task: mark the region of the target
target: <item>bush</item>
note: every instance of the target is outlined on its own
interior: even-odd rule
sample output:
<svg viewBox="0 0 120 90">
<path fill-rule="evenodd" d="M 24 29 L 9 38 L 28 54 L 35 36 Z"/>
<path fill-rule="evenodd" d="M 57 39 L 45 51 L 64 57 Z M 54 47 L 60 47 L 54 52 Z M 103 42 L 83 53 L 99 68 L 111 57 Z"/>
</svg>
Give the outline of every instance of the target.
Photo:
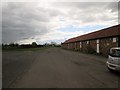
<svg viewBox="0 0 120 90">
<path fill-rule="evenodd" d="M 33 47 L 37 47 L 37 43 L 36 42 L 32 42 L 32 45 Z"/>
<path fill-rule="evenodd" d="M 87 53 L 92 54 L 96 54 L 96 51 L 91 47 L 87 47 L 86 50 Z"/>
<path fill-rule="evenodd" d="M 79 51 L 79 48 L 75 48 L 75 51 Z"/>
</svg>

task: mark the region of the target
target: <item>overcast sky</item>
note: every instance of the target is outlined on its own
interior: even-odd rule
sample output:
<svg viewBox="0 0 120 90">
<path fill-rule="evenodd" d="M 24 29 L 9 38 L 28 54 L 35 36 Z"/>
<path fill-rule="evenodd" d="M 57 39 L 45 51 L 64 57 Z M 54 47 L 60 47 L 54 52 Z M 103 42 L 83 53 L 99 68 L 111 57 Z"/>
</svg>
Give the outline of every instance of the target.
<svg viewBox="0 0 120 90">
<path fill-rule="evenodd" d="M 21 44 L 25 43 L 26 44 L 31 43 L 35 41 L 39 44 L 48 43 L 53 41 L 59 43 L 63 42 L 67 39 L 77 36 L 81 35 L 108 27 L 113 26 L 118 24 L 118 3 L 116 2 L 48 2 L 43 1 L 39 2 L 3 2 L 2 5 L 2 35 L 3 43 L 9 43 L 13 42 Z"/>
</svg>

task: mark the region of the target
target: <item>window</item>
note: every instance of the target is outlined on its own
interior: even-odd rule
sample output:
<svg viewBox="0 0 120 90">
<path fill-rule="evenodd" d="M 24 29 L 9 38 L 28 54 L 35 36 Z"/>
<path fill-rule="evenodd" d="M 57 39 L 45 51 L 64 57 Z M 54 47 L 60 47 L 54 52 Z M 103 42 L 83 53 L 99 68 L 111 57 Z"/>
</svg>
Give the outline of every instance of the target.
<svg viewBox="0 0 120 90">
<path fill-rule="evenodd" d="M 120 49 L 111 49 L 110 51 L 110 55 L 114 57 L 120 57 Z"/>
<path fill-rule="evenodd" d="M 87 44 L 89 44 L 89 41 L 87 41 Z"/>
<path fill-rule="evenodd" d="M 76 47 L 76 43 L 74 43 L 75 45 Z"/>
<path fill-rule="evenodd" d="M 80 48 L 82 48 L 81 44 L 80 43 Z"/>
<path fill-rule="evenodd" d="M 97 43 L 99 43 L 99 40 L 97 40 Z"/>
<path fill-rule="evenodd" d="M 116 42 L 117 41 L 116 38 L 113 38 L 113 42 Z"/>
<path fill-rule="evenodd" d="M 68 43 L 68 47 L 69 49 L 69 45 Z"/>
<path fill-rule="evenodd" d="M 80 48 L 82 48 L 81 41 L 80 43 Z"/>
</svg>

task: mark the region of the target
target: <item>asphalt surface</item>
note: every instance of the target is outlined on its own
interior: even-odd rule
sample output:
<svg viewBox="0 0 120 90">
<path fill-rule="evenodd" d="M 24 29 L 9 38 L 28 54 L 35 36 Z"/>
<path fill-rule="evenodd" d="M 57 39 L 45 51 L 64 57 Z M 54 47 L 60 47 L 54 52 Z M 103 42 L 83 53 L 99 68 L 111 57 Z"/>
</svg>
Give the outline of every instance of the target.
<svg viewBox="0 0 120 90">
<path fill-rule="evenodd" d="M 62 48 L 49 48 L 41 51 L 37 51 L 31 52 L 33 51 L 21 52 L 23 51 L 15 52 L 3 52 L 3 88 L 8 88 L 6 87 L 15 88 L 117 88 L 119 85 L 119 75 L 115 73 L 110 72 L 106 67 L 105 63 L 107 59 L 101 56 L 92 55 L 79 53 L 80 52 L 76 52 L 60 49 Z"/>
<path fill-rule="evenodd" d="M 29 69 L 31 65 L 34 61 L 36 57 L 36 56 L 35 52 L 27 51 L 8 51 L 6 52 L 2 52 L 2 88 L 8 88 L 10 87 L 12 83 L 14 83 L 16 79 L 17 79 L 21 76 Z"/>
</svg>

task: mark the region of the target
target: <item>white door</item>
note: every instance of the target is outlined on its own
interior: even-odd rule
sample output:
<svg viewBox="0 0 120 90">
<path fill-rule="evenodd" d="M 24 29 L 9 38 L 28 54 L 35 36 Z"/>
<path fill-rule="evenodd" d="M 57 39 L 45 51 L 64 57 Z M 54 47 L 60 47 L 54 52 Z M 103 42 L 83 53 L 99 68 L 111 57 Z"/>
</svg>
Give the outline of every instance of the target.
<svg viewBox="0 0 120 90">
<path fill-rule="evenodd" d="M 97 40 L 97 53 L 101 52 L 99 50 L 99 40 Z"/>
<path fill-rule="evenodd" d="M 97 53 L 99 53 L 99 44 L 97 44 Z"/>
</svg>

